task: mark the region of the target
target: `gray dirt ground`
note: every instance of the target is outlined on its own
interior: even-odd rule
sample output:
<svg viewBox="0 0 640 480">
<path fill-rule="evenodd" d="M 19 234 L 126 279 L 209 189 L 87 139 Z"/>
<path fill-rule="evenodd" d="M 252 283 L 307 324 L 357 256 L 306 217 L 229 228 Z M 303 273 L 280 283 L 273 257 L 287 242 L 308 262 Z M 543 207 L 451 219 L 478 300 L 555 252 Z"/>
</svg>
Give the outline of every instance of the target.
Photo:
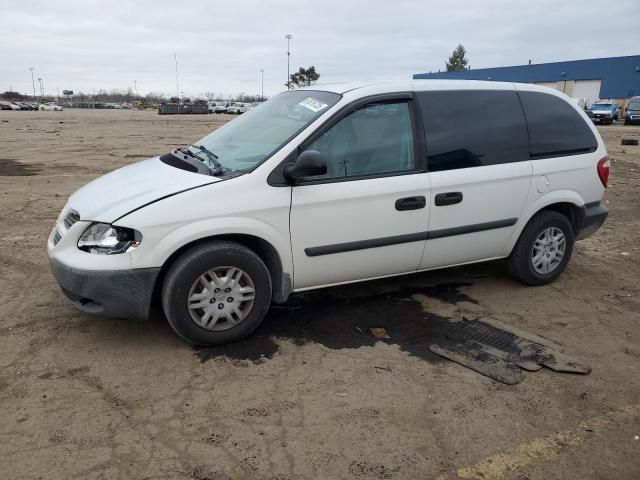
<svg viewBox="0 0 640 480">
<path fill-rule="evenodd" d="M 640 147 L 620 147 L 621 137 L 640 138 L 640 127 L 600 127 L 612 157 L 612 180 L 607 196 L 611 214 L 603 230 L 578 245 L 569 269 L 554 285 L 528 289 L 507 278 L 498 262 L 338 288 L 292 298 L 289 307 L 273 309 L 263 326 L 247 341 L 223 348 L 197 351 L 178 340 L 159 313 L 149 322 L 118 321 L 81 314 L 66 302 L 49 272 L 44 243 L 68 194 L 91 179 L 120 166 L 164 152 L 179 143 L 193 142 L 226 120 L 225 116 L 160 117 L 153 112 L 68 110 L 63 112 L 0 112 L 0 478 L 7 479 L 400 479 L 640 479 Z M 569 354 L 590 363 L 594 371 L 586 376 L 555 373 L 545 369 L 527 375 L 523 383 L 508 387 L 427 352 L 430 324 L 488 316 L 555 341 Z M 374 342 L 367 328 L 384 325 L 393 340 Z"/>
</svg>

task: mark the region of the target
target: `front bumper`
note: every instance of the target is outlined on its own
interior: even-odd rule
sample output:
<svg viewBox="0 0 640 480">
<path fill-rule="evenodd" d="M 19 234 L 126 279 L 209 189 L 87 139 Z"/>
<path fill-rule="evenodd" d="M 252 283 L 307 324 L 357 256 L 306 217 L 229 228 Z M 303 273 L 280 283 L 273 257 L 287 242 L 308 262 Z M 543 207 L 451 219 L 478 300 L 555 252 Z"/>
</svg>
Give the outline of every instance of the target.
<svg viewBox="0 0 640 480">
<path fill-rule="evenodd" d="M 594 114 L 591 118 L 593 122 L 600 123 L 608 123 L 614 120 L 614 116 L 613 118 L 611 114 Z"/>
<path fill-rule="evenodd" d="M 590 236 L 600 228 L 608 215 L 608 209 L 600 202 L 593 202 L 584 205 L 579 211 L 576 219 L 576 240 L 581 240 Z"/>
<path fill-rule="evenodd" d="M 50 258 L 50 265 L 53 273 L 63 292 L 77 308 L 84 312 L 118 318 L 147 319 L 150 311 L 152 296 L 156 280 L 160 272 L 160 268 L 131 269 L 127 270 L 81 270 L 68 266 L 54 258 Z"/>
</svg>

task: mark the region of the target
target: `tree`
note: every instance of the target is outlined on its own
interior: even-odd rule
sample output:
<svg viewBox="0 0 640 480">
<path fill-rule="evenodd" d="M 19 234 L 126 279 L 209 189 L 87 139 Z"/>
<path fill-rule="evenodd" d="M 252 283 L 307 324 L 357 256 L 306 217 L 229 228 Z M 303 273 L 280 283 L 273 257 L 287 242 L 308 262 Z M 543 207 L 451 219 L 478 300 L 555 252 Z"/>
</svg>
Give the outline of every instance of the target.
<svg viewBox="0 0 640 480">
<path fill-rule="evenodd" d="M 468 64 L 469 60 L 465 57 L 466 51 L 463 45 L 459 44 L 448 59 L 446 63 L 446 71 L 449 72 L 461 71 L 465 70 Z"/>
<path fill-rule="evenodd" d="M 311 66 L 306 69 L 301 66 L 298 71 L 290 75 L 289 83 L 289 87 L 293 88 L 305 86 L 309 86 L 316 82 L 320 78 L 320 74 L 315 71 L 315 66 Z"/>
</svg>

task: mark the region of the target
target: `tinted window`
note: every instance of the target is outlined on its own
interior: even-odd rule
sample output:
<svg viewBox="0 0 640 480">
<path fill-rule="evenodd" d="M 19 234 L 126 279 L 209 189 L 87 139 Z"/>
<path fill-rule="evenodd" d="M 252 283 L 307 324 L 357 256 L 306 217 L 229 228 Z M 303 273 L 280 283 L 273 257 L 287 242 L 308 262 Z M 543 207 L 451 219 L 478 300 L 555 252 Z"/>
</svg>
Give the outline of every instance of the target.
<svg viewBox="0 0 640 480">
<path fill-rule="evenodd" d="M 528 160 L 528 138 L 522 109 L 515 91 L 443 91 L 441 92 L 420 92 L 418 95 L 424 123 L 428 156 L 428 170 L 438 171 L 498 164 Z"/>
<path fill-rule="evenodd" d="M 572 106 L 564 100 L 554 95 L 538 92 L 519 92 L 528 126 L 530 142 L 530 150 L 532 158 L 582 153 L 595 150 L 597 146 L 597 141 L 589 126 Z"/>
<path fill-rule="evenodd" d="M 317 150 L 326 154 L 328 159 L 327 174 L 318 178 L 335 178 L 406 171 L 414 168 L 413 138 L 411 117 L 409 104 L 405 102 L 369 104 L 345 117 L 323 134 L 307 148 Z"/>
</svg>

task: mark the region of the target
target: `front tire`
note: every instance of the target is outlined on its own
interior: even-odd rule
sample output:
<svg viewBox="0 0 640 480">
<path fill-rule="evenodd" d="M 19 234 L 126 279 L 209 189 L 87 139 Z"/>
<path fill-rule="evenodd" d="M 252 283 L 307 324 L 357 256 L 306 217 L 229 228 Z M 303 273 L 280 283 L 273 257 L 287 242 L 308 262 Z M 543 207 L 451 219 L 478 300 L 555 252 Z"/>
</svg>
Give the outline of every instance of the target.
<svg viewBox="0 0 640 480">
<path fill-rule="evenodd" d="M 507 262 L 510 273 L 516 279 L 527 285 L 537 286 L 551 283 L 564 271 L 572 255 L 575 240 L 573 227 L 567 217 L 556 211 L 546 210 L 539 213 L 532 218 L 523 231 Z"/>
<path fill-rule="evenodd" d="M 263 261 L 254 252 L 240 244 L 224 241 L 213 241 L 193 248 L 182 255 L 171 266 L 165 278 L 162 291 L 162 304 L 169 323 L 177 334 L 191 344 L 204 346 L 219 345 L 239 340 L 247 336 L 256 329 L 263 319 L 270 305 L 272 293 L 272 286 L 269 272 Z"/>
</svg>

